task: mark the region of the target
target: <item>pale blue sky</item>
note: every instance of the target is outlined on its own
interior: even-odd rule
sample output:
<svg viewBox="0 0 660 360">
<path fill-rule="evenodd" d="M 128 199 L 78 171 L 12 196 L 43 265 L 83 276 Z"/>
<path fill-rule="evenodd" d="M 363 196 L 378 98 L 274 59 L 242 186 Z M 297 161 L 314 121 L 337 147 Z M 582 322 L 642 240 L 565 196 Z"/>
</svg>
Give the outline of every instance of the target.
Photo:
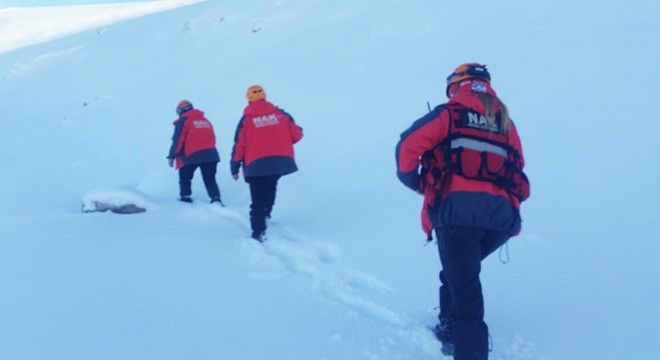
<svg viewBox="0 0 660 360">
<path fill-rule="evenodd" d="M 109 3 L 141 2 L 149 2 L 155 0 L 0 0 L 0 8 L 13 7 L 49 6 L 72 5 L 94 4 Z"/>
</svg>

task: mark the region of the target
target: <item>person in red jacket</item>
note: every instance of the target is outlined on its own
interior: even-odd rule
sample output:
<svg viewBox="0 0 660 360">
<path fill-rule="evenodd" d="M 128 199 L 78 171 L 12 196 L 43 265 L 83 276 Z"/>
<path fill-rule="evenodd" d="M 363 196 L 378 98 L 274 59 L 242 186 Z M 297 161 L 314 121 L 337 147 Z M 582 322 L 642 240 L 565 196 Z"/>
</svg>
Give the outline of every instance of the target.
<svg viewBox="0 0 660 360">
<path fill-rule="evenodd" d="M 490 85 L 490 75 L 485 65 L 474 63 L 467 63 L 458 67 L 447 79 L 446 93 L 449 100 L 415 122 L 402 134 L 396 148 L 397 176 L 402 183 L 416 192 L 424 195 L 422 214 L 422 226 L 429 242 L 432 238 L 432 230 L 435 230 L 442 269 L 441 274 L 439 323 L 434 330 L 442 345 L 443 354 L 453 354 L 454 359 L 469 360 L 488 359 L 488 328 L 484 320 L 484 304 L 480 279 L 481 261 L 512 237 L 518 234 L 521 228 L 520 203 L 529 197 L 529 183 L 523 171 L 524 161 L 520 138 L 505 106 Z"/>
<path fill-rule="evenodd" d="M 252 201 L 250 215 L 252 238 L 262 242 L 266 239 L 266 218 L 270 218 L 275 201 L 277 184 L 280 177 L 297 171 L 297 166 L 294 159 L 294 144 L 303 138 L 302 128 L 298 126 L 290 115 L 266 100 L 266 94 L 261 86 L 256 85 L 248 88 L 246 96 L 249 103 L 237 127 L 230 166 L 233 179 L 237 180 L 240 167 L 243 166 L 243 172 L 246 182 L 249 183 Z"/>
<path fill-rule="evenodd" d="M 167 157 L 170 167 L 176 167 L 179 173 L 180 201 L 191 203 L 192 197 L 191 183 L 195 170 L 200 167 L 205 187 L 212 203 L 218 203 L 222 206 L 220 191 L 215 178 L 217 169 L 217 164 L 220 160 L 216 145 L 216 140 L 214 130 L 210 121 L 206 119 L 203 112 L 194 108 L 188 100 L 182 100 L 177 104 L 176 112 L 179 117 L 173 124 L 175 128 L 169 153 Z"/>
</svg>

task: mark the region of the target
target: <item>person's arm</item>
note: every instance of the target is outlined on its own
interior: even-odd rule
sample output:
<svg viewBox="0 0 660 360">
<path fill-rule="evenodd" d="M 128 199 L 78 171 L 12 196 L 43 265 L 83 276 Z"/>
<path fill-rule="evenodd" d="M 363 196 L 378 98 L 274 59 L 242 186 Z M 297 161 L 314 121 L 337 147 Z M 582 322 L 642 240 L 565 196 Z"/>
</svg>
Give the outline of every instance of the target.
<svg viewBox="0 0 660 360">
<path fill-rule="evenodd" d="M 441 142 L 447 136 L 449 116 L 444 107 L 440 106 L 428 114 L 414 122 L 411 127 L 401 134 L 401 137 L 396 147 L 397 176 L 402 183 L 411 189 L 417 192 L 423 192 L 423 185 L 419 173 L 420 159 L 424 153 L 431 150 Z"/>
<path fill-rule="evenodd" d="M 230 165 L 230 169 L 233 180 L 237 180 L 240 167 L 244 160 L 245 152 L 246 140 L 244 123 L 245 115 L 240 120 L 237 126 L 234 139 L 234 145 L 232 151 Z"/>
<path fill-rule="evenodd" d="M 169 166 L 172 167 L 174 166 L 174 161 L 177 156 L 183 148 L 185 142 L 184 129 L 184 125 L 185 119 L 180 118 L 173 123 L 175 127 L 169 152 L 167 157 Z"/>
</svg>

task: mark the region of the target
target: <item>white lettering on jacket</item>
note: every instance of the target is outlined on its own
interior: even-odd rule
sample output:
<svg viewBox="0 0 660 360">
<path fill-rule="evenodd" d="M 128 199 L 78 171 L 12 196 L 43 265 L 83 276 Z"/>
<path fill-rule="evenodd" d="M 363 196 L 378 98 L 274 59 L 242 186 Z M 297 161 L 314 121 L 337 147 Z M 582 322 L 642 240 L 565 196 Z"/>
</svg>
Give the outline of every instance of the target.
<svg viewBox="0 0 660 360">
<path fill-rule="evenodd" d="M 492 132 L 499 132 L 498 124 L 492 119 L 490 119 L 480 114 L 472 112 L 468 112 L 468 126 L 474 128 L 485 130 Z"/>
<path fill-rule="evenodd" d="M 193 123 L 194 127 L 197 128 L 210 128 L 211 126 L 211 125 L 208 121 L 202 120 L 194 120 Z"/>
<path fill-rule="evenodd" d="M 258 128 L 268 126 L 275 125 L 279 124 L 279 122 L 276 114 L 268 114 L 270 115 L 258 116 L 254 117 L 253 120 L 254 125 Z"/>
</svg>

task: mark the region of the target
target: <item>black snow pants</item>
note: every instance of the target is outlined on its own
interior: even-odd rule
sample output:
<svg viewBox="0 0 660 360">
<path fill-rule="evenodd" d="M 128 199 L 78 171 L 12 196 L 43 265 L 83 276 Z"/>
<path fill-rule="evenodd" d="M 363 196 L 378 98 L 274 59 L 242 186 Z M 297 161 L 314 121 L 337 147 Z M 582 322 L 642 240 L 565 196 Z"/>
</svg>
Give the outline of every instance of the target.
<svg viewBox="0 0 660 360">
<path fill-rule="evenodd" d="M 262 233 L 266 230 L 266 218 L 270 216 L 275 201 L 277 186 L 280 175 L 274 175 L 270 176 L 254 176 L 246 177 L 246 181 L 249 183 L 252 203 L 251 204 L 250 219 L 253 237 Z"/>
<path fill-rule="evenodd" d="M 188 197 L 192 194 L 191 185 L 195 170 L 199 167 L 201 170 L 203 180 L 208 196 L 213 200 L 220 200 L 220 191 L 215 178 L 217 170 L 217 162 L 212 162 L 208 163 L 187 165 L 179 169 L 179 174 L 180 196 L 182 197 Z"/>
<path fill-rule="evenodd" d="M 441 281 L 440 294 L 440 319 L 444 318 L 449 320 L 453 325 L 454 360 L 486 360 L 488 356 L 488 328 L 484 320 L 484 302 L 480 279 L 481 261 L 507 241 L 510 236 L 505 232 L 462 226 L 455 226 L 436 230 L 438 241 L 438 247 L 442 268 L 439 276 Z"/>
</svg>

